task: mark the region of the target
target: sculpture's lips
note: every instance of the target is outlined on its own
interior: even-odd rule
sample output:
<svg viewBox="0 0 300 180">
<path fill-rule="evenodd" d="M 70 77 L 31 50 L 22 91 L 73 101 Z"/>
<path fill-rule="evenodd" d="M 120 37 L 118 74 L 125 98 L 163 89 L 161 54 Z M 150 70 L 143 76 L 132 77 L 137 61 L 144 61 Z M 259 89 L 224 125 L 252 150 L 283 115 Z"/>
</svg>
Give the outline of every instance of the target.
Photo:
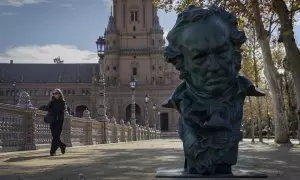
<svg viewBox="0 0 300 180">
<path fill-rule="evenodd" d="M 226 81 L 226 78 L 215 78 L 207 80 L 205 84 L 208 85 L 213 85 L 223 83 Z"/>
</svg>

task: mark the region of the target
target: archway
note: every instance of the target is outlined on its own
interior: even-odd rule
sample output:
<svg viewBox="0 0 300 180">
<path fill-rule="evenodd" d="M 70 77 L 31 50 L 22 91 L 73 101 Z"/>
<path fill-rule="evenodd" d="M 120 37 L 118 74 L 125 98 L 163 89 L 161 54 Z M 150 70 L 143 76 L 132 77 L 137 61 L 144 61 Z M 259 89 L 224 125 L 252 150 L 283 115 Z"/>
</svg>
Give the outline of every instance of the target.
<svg viewBox="0 0 300 180">
<path fill-rule="evenodd" d="M 81 117 L 79 118 L 83 117 L 83 114 L 84 110 L 88 109 L 89 108 L 85 105 L 80 105 L 76 107 L 75 112 L 75 116 L 77 117 Z"/>
<path fill-rule="evenodd" d="M 43 105 L 38 108 L 38 109 L 43 111 L 47 111 L 48 107 L 47 109 L 47 105 Z"/>
<path fill-rule="evenodd" d="M 169 130 L 169 118 L 168 113 L 161 113 L 160 118 L 160 130 L 166 132 Z"/>
<path fill-rule="evenodd" d="M 136 122 L 137 124 L 141 124 L 141 108 L 136 104 L 135 103 L 135 108 Z M 130 122 L 131 116 L 131 104 L 129 104 L 126 108 L 126 122 L 130 121 L 128 122 Z"/>
</svg>

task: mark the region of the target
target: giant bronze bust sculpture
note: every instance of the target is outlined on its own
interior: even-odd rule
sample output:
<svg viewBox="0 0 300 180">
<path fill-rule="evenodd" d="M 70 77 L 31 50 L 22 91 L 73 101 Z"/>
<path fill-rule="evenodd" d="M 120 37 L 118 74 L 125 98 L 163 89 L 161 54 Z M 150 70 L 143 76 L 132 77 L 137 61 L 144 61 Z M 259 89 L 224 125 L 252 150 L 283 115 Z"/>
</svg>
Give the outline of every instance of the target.
<svg viewBox="0 0 300 180">
<path fill-rule="evenodd" d="M 264 94 L 253 86 L 253 85 L 246 77 L 239 74 L 241 67 L 241 45 L 246 41 L 246 37 L 243 31 L 239 31 L 237 27 L 237 20 L 235 16 L 220 8 L 213 7 L 208 9 L 204 9 L 194 6 L 190 6 L 179 14 L 175 25 L 168 35 L 167 39 L 169 43 L 165 51 L 166 61 L 173 64 L 180 72 L 180 77 L 183 81 L 175 90 L 171 97 L 163 106 L 164 107 L 177 109 L 180 114 L 179 131 L 180 137 L 183 143 L 185 159 L 185 163 L 184 167 L 186 172 L 192 174 L 230 174 L 232 165 L 237 164 L 238 144 L 242 138 L 241 125 L 242 121 L 244 100 L 246 96 L 263 96 Z"/>
</svg>

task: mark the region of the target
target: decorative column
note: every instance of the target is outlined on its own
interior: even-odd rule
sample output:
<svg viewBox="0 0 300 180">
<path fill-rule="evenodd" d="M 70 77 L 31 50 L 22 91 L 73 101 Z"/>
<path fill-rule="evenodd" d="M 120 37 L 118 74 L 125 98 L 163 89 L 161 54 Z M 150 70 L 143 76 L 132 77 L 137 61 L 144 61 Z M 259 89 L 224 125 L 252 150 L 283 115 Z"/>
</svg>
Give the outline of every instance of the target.
<svg viewBox="0 0 300 180">
<path fill-rule="evenodd" d="M 30 99 L 30 95 L 26 92 L 24 91 L 20 93 L 20 94 L 17 106 L 23 109 L 24 110 L 23 119 L 21 120 L 23 132 L 23 147 L 21 147 L 21 150 L 36 150 L 36 136 L 35 132 L 36 132 L 35 126 L 36 124 L 34 119 L 35 117 L 35 113 L 34 111 L 36 110 L 31 103 Z"/>
</svg>

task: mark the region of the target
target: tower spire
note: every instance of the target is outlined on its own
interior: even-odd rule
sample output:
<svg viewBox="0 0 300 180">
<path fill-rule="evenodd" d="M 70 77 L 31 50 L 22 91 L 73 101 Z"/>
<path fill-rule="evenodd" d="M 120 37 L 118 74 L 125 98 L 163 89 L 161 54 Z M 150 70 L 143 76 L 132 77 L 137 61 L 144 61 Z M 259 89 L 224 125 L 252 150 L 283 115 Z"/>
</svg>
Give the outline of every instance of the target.
<svg viewBox="0 0 300 180">
<path fill-rule="evenodd" d="M 109 20 L 108 25 L 105 31 L 105 34 L 110 33 L 115 33 L 117 30 L 115 22 L 115 17 L 113 15 L 113 11 L 114 9 L 112 5 L 111 6 L 111 10 Z"/>
<path fill-rule="evenodd" d="M 111 16 L 113 16 L 113 6 L 111 6 Z"/>
</svg>

